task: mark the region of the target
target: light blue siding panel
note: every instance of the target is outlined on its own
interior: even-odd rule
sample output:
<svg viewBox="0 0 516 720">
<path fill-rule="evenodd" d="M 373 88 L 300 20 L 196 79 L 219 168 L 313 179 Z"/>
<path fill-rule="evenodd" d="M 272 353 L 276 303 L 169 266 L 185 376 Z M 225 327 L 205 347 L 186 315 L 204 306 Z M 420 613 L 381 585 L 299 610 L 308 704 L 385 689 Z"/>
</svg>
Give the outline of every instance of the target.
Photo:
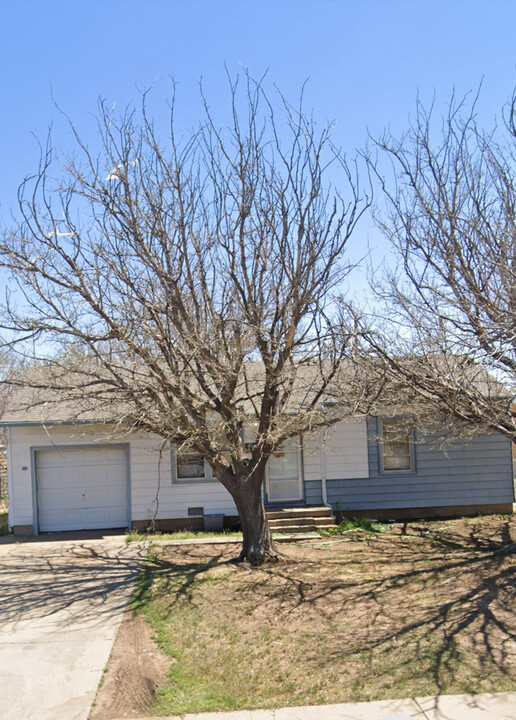
<svg viewBox="0 0 516 720">
<path fill-rule="evenodd" d="M 431 507 L 462 505 L 512 503 L 514 498 L 510 441 L 496 433 L 479 436 L 468 442 L 456 442 L 445 450 L 439 446 L 438 438 L 423 438 L 416 435 L 415 450 L 415 471 L 408 473 L 380 473 L 379 463 L 377 419 L 368 420 L 369 479 L 327 480 L 328 501 L 335 506 L 338 502 L 342 509 L 377 509 Z"/>
<path fill-rule="evenodd" d="M 321 480 L 317 480 L 313 481 L 305 481 L 305 498 L 306 504 L 311 505 L 317 505 L 322 504 L 323 500 L 322 495 L 321 484 Z"/>
<path fill-rule="evenodd" d="M 456 488 L 446 489 L 442 487 L 431 488 L 427 490 L 420 487 L 407 488 L 402 491 L 398 488 L 389 490 L 375 488 L 374 486 L 364 487 L 361 492 L 353 491 L 345 487 L 335 487 L 334 481 L 328 481 L 328 501 L 334 505 L 337 501 L 343 506 L 349 506 L 352 502 L 354 507 L 358 507 L 357 502 L 365 509 L 370 507 L 383 508 L 408 507 L 429 507 L 434 506 L 500 503 L 512 503 L 512 496 L 502 487 L 480 490 L 469 488 L 460 489 Z"/>
</svg>

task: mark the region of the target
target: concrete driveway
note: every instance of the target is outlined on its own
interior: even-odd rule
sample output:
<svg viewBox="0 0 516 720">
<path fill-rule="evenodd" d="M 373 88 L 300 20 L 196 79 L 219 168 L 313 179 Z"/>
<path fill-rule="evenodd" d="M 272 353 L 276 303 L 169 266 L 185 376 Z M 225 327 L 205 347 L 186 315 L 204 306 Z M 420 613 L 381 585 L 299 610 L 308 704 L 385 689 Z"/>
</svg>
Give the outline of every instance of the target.
<svg viewBox="0 0 516 720">
<path fill-rule="evenodd" d="M 142 560 L 144 550 L 136 543 L 126 544 L 122 535 L 92 539 L 77 534 L 79 539 L 69 540 L 54 536 L 33 542 L 21 543 L 3 542 L 0 546 L 0 719 L 7 720 L 86 720 Z"/>
</svg>

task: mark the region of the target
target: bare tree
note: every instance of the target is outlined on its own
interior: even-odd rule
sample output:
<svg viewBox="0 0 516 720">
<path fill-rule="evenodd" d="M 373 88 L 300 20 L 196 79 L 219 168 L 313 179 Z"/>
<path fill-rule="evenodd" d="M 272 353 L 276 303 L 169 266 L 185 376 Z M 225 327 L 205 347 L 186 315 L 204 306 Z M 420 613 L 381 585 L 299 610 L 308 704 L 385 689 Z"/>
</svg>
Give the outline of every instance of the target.
<svg viewBox="0 0 516 720">
<path fill-rule="evenodd" d="M 97 119 L 103 152 L 94 157 L 71 122 L 79 154 L 56 173 L 51 145 L 46 146 L 39 171 L 21 185 L 19 200 L 22 216 L 19 226 L 5 234 L 0 246 L 1 263 L 12 272 L 19 286 L 16 305 L 8 303 L 6 325 L 19 345 L 33 337 L 45 351 L 46 380 L 39 383 L 73 406 L 102 408 L 127 428 L 149 431 L 184 450 L 201 454 L 235 501 L 243 531 L 242 558 L 257 563 L 276 558 L 262 501 L 262 488 L 267 459 L 286 439 L 336 421 L 353 403 L 351 388 L 347 408 L 329 413 L 324 407 L 353 343 L 334 330 L 338 309 L 333 300 L 350 268 L 344 257 L 345 246 L 369 201 L 361 196 L 356 173 L 331 142 L 331 126 L 318 127 L 314 120 L 279 96 L 279 111 L 269 100 L 260 84 L 246 76 L 244 84 L 229 80 L 231 123 L 220 128 L 203 99 L 203 121 L 193 133 L 183 135 L 177 128 L 171 101 L 168 140 L 163 143 L 149 114 L 144 94 L 140 113 L 132 110 L 117 119 L 103 102 Z M 338 174 L 346 198 L 323 182 L 329 167 Z"/>
<path fill-rule="evenodd" d="M 515 441 L 516 435 L 513 413 L 516 371 L 516 94 L 505 111 L 503 126 L 488 134 L 477 126 L 475 104 L 453 99 L 440 127 L 431 113 L 418 102 L 414 124 L 400 140 L 387 134 L 375 143 L 375 153 L 368 156 L 369 165 L 381 183 L 386 207 L 377 211 L 376 220 L 394 248 L 397 268 L 374 282 L 377 295 L 383 303 L 384 313 L 378 312 L 373 327 L 368 328 L 369 349 L 392 380 L 397 378 L 405 398 L 417 397 L 442 413 L 476 429 L 495 429 Z"/>
<path fill-rule="evenodd" d="M 21 365 L 15 355 L 9 352 L 0 350 L 0 423 L 8 405 L 16 379 L 22 370 Z M 4 512 L 7 508 L 7 473 L 6 475 L 7 461 L 6 447 L 7 443 L 7 434 L 4 427 L 0 427 L 0 512 Z"/>
<path fill-rule="evenodd" d="M 17 354 L 11 352 L 7 349 L 0 349 L 0 421 L 8 406 L 12 392 L 18 380 L 25 370 L 25 365 Z M 0 428 L 0 442 L 5 443 L 4 431 Z M 4 343 L 0 337 L 0 346 Z"/>
</svg>

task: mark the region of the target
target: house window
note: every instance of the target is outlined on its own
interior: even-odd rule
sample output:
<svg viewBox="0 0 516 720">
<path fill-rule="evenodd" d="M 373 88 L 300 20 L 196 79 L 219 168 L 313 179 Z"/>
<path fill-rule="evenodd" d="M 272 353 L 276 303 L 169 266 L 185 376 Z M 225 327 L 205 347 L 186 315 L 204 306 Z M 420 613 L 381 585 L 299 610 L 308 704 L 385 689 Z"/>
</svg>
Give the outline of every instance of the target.
<svg viewBox="0 0 516 720">
<path fill-rule="evenodd" d="M 403 425 L 399 419 L 381 419 L 380 446 L 381 471 L 387 473 L 406 472 L 410 472 L 414 469 L 413 446 L 413 440 L 412 431 Z"/>
<path fill-rule="evenodd" d="M 201 483 L 210 482 L 214 480 L 211 474 L 209 465 L 205 461 L 203 457 L 197 453 L 191 452 L 177 452 L 173 446 L 172 451 L 172 482 L 181 483 Z"/>
</svg>

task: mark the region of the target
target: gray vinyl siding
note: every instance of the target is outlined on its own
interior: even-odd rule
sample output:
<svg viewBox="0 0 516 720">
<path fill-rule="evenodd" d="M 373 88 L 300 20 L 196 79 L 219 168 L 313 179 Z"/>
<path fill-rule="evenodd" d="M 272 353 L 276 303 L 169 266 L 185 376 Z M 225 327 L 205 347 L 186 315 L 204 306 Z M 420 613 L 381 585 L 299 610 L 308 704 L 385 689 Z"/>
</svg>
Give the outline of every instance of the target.
<svg viewBox="0 0 516 720">
<path fill-rule="evenodd" d="M 305 481 L 305 501 L 307 505 L 319 505 L 323 503 L 322 492 L 321 486 L 322 482 L 321 480 L 309 481 Z"/>
<path fill-rule="evenodd" d="M 338 503 L 342 510 L 355 510 L 432 507 L 510 503 L 514 500 L 510 441 L 496 433 L 481 435 L 470 441 L 457 441 L 444 450 L 440 448 L 436 438 L 423 439 L 416 435 L 414 446 L 415 472 L 392 473 L 382 473 L 379 466 L 378 427 L 376 418 L 368 419 L 369 478 L 332 480 L 327 481 L 328 501 L 335 507 Z"/>
</svg>

